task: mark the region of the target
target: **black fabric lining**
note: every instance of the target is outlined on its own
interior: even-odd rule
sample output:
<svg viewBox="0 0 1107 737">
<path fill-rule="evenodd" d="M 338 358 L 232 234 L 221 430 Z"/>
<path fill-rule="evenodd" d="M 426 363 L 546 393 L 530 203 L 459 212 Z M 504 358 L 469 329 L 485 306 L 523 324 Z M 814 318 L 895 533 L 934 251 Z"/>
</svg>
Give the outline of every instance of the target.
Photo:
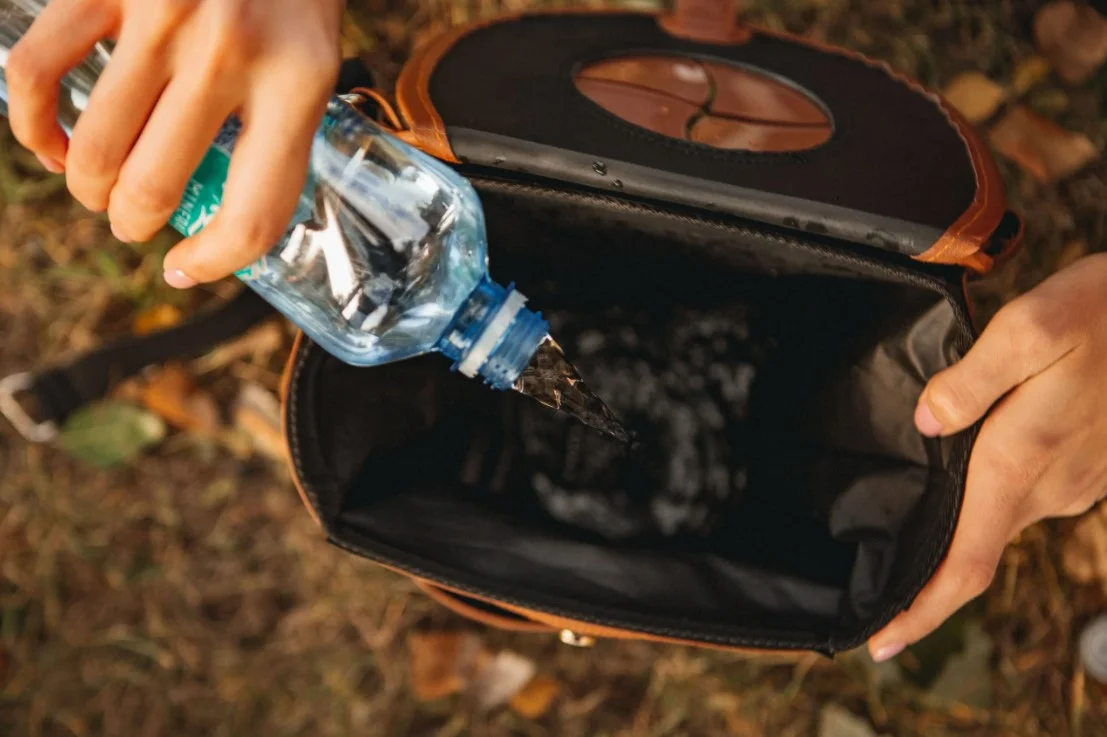
<svg viewBox="0 0 1107 737">
<path fill-rule="evenodd" d="M 488 26 L 463 37 L 445 56 L 430 79 L 430 95 L 447 128 L 454 149 L 463 162 L 503 169 L 513 168 L 481 136 L 505 137 L 543 147 L 542 154 L 525 163 L 530 171 L 601 187 L 609 187 L 612 174 L 605 180 L 578 165 L 576 156 L 629 163 L 655 170 L 796 199 L 816 206 L 902 221 L 903 231 L 889 233 L 889 240 L 906 240 L 915 254 L 934 242 L 922 242 L 919 228 L 942 233 L 969 208 L 975 193 L 975 175 L 962 138 L 935 100 L 917 92 L 883 67 L 758 34 L 748 43 L 736 46 L 707 46 L 667 36 L 650 16 L 568 14 L 522 18 Z M 683 54 L 739 63 L 791 81 L 821 101 L 829 109 L 836 129 L 832 140 L 817 149 L 800 153 L 768 154 L 720 150 L 670 139 L 630 125 L 598 107 L 575 89 L 571 74 L 580 65 L 602 58 L 633 53 Z M 865 230 L 861 224 L 848 230 L 847 238 Z M 636 181 L 626 177 L 625 190 L 635 191 Z M 565 151 L 565 162 L 546 149 Z"/>
<path fill-rule="evenodd" d="M 412 406 L 437 406 L 435 396 L 413 396 L 420 391 L 440 392 L 419 378 L 421 364 L 435 376 L 448 374 L 434 356 L 382 369 L 356 370 L 340 365 L 306 341 L 296 357 L 288 404 L 290 439 L 296 470 L 336 544 L 364 556 L 473 594 L 580 620 L 653 634 L 725 645 L 774 648 L 801 648 L 832 652 L 856 646 L 909 603 L 935 569 L 949 543 L 956 520 L 971 434 L 955 439 L 946 474 L 932 476 L 932 484 L 946 477 L 950 488 L 930 491 L 920 527 L 908 529 L 901 544 L 914 553 L 897 556 L 891 582 L 876 616 L 836 622 L 775 617 L 771 625 L 755 615 L 714 622 L 714 616 L 676 616 L 653 610 L 647 601 L 638 606 L 609 606 L 594 597 L 565 597 L 534 586 L 538 581 L 465 573 L 445 551 L 419 553 L 404 541 L 389 543 L 369 532 L 378 521 L 355 510 L 364 502 L 352 502 L 351 484 L 360 496 L 400 492 L 400 478 L 385 478 L 362 465 L 366 452 L 416 452 L 403 440 L 442 421 L 432 412 L 412 411 Z M 812 275 L 899 281 L 944 295 L 953 307 L 960 337 L 953 350 L 963 352 L 972 338 L 955 270 L 890 259 L 884 265 L 828 242 L 799 243 L 779 234 L 736 223 L 662 212 L 617 200 L 594 200 L 589 208 L 567 193 L 530 191 L 515 184 L 483 180 L 476 183 L 487 208 L 491 237 L 493 274 L 531 274 L 519 283 L 542 295 L 542 280 L 534 274 L 534 264 L 548 264 L 556 244 L 565 244 L 563 257 L 580 269 L 582 294 L 613 275 L 596 268 L 586 253 L 600 248 L 605 234 L 630 231 L 639 235 L 629 239 L 647 267 L 625 259 L 621 280 L 657 279 L 656 273 L 671 268 L 679 275 L 682 261 L 705 256 L 735 274 L 751 269 L 772 277 L 807 269 Z M 572 245 L 563 232 L 542 234 L 528 217 L 549 220 L 543 208 L 556 210 L 560 219 L 597 237 L 590 246 Z M 349 432 L 354 418 L 369 415 L 390 418 L 366 431 Z M 350 390 L 361 385 L 373 394 L 373 408 L 362 407 Z M 670 243 L 672 261 L 652 248 L 651 244 Z M 928 447 L 932 462 L 949 454 Z M 740 256 L 744 249 L 753 253 L 752 259 Z"/>
</svg>

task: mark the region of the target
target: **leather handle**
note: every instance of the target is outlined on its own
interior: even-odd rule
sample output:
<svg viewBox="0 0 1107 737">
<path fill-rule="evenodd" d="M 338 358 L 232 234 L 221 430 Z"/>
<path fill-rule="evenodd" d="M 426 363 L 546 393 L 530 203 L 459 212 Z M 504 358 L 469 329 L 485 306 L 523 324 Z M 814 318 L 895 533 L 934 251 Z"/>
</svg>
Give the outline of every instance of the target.
<svg viewBox="0 0 1107 737">
<path fill-rule="evenodd" d="M 705 43 L 722 44 L 742 44 L 750 38 L 750 31 L 738 24 L 738 14 L 741 8 L 741 0 L 675 0 L 673 11 L 661 17 L 660 21 L 661 27 L 673 36 Z"/>
</svg>

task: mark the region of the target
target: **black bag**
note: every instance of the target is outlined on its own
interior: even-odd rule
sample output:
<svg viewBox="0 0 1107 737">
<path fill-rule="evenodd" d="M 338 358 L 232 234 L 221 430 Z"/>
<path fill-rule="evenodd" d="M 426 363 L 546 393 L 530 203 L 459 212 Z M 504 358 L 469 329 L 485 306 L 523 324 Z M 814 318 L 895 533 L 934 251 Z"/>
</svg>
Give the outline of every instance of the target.
<svg viewBox="0 0 1107 737">
<path fill-rule="evenodd" d="M 438 355 L 373 369 L 352 369 L 303 339 L 288 365 L 286 423 L 295 477 L 334 544 L 412 576 L 434 597 L 464 614 L 503 627 L 565 630 L 569 642 L 595 636 L 648 638 L 751 649 L 839 651 L 859 645 L 912 602 L 946 552 L 956 523 L 975 428 L 947 440 L 924 440 L 913 427 L 914 406 L 926 379 L 960 358 L 974 339 L 963 280 L 986 269 L 1018 239 L 1021 223 L 1008 211 L 995 165 L 970 127 L 935 95 L 860 55 L 758 30 L 687 20 L 701 9 L 685 6 L 675 16 L 582 12 L 523 15 L 464 27 L 427 44 L 406 66 L 396 88 L 402 137 L 456 166 L 476 185 L 486 209 L 493 276 L 512 279 L 546 315 L 588 384 L 641 433 L 643 453 L 627 464 L 610 444 L 518 395 L 499 395 L 449 372 Z"/>
</svg>

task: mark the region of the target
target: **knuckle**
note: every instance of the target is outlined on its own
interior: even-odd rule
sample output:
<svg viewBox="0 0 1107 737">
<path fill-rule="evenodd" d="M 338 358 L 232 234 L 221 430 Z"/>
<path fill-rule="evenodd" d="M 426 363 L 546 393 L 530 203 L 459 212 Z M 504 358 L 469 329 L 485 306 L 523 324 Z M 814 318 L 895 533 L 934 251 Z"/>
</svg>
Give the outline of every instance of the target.
<svg viewBox="0 0 1107 737">
<path fill-rule="evenodd" d="M 107 178 L 114 174 L 119 164 L 101 136 L 91 136 L 74 133 L 66 158 L 68 170 L 74 175 L 71 179 L 71 183 L 78 182 L 82 184 Z"/>
<path fill-rule="evenodd" d="M 157 28 L 167 30 L 177 28 L 181 22 L 190 16 L 199 6 L 201 0 L 156 0 L 156 2 L 150 2 L 145 6 L 152 15 Z"/>
<path fill-rule="evenodd" d="M 154 220 L 167 220 L 178 205 L 180 195 L 170 190 L 159 177 L 146 175 L 141 176 L 122 178 L 111 193 L 111 209 L 113 216 L 123 222 L 136 225 Z M 136 236 L 141 234 L 131 233 Z"/>
<path fill-rule="evenodd" d="M 18 43 L 10 50 L 5 70 L 5 74 L 9 86 L 12 90 L 21 93 L 32 93 L 51 83 L 49 79 L 49 72 L 40 60 L 41 56 L 31 43 L 25 40 Z"/>
<path fill-rule="evenodd" d="M 233 64 L 241 63 L 254 57 L 262 46 L 264 39 L 263 8 L 259 8 L 259 4 L 240 0 L 229 0 L 218 5 L 218 12 L 212 25 L 210 38 L 214 54 Z"/>
<path fill-rule="evenodd" d="M 997 326 L 1004 331 L 1016 356 L 1039 355 L 1050 351 L 1074 330 L 1074 322 L 1068 311 L 1058 307 L 1053 300 L 1033 298 L 1027 295 L 1011 303 L 1000 310 L 995 319 Z"/>
<path fill-rule="evenodd" d="M 969 559 L 961 562 L 956 572 L 958 590 L 966 597 L 970 599 L 982 595 L 990 586 L 995 576 L 995 566 L 986 561 L 975 559 Z"/>
</svg>

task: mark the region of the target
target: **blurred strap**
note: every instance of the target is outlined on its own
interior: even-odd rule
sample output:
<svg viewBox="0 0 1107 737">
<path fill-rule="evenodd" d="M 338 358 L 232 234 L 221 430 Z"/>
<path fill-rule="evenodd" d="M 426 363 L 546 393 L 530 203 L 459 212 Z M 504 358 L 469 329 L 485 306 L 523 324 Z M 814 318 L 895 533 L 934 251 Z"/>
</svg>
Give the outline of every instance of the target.
<svg viewBox="0 0 1107 737">
<path fill-rule="evenodd" d="M 177 325 L 148 335 L 127 337 L 107 344 L 70 362 L 36 372 L 17 374 L 0 380 L 0 411 L 23 436 L 34 442 L 48 442 L 58 435 L 59 429 L 74 412 L 105 397 L 119 383 L 138 374 L 146 368 L 174 361 L 186 361 L 205 355 L 218 345 L 239 336 L 268 317 L 276 314 L 275 310 L 252 290 L 245 288 L 235 298 Z"/>
</svg>

